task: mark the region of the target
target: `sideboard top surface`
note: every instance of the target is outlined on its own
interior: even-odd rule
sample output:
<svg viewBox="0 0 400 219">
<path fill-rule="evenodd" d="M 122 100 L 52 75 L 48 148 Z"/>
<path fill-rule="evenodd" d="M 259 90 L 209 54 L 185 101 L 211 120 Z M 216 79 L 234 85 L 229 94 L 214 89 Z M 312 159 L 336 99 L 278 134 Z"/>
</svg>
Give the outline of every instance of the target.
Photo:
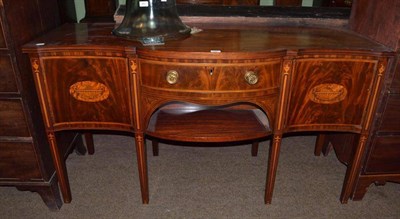
<svg viewBox="0 0 400 219">
<path fill-rule="evenodd" d="M 310 27 L 289 26 L 269 27 L 243 27 L 239 28 L 227 27 L 220 27 L 213 29 L 205 29 L 192 35 L 186 39 L 166 42 L 165 45 L 151 46 L 143 46 L 142 44 L 112 35 L 114 24 L 96 23 L 91 24 L 67 24 L 48 33 L 25 45 L 23 50 L 27 53 L 36 52 L 47 52 L 63 50 L 85 49 L 85 50 L 108 49 L 116 51 L 145 53 L 150 52 L 158 52 L 162 54 L 166 52 L 185 52 L 211 54 L 211 51 L 219 53 L 214 55 L 221 56 L 222 54 L 235 53 L 266 53 L 288 51 L 293 51 L 300 52 L 306 50 L 333 51 L 355 51 L 371 53 L 377 53 L 392 52 L 391 49 L 368 39 L 351 31 L 340 29 L 334 29 Z"/>
</svg>

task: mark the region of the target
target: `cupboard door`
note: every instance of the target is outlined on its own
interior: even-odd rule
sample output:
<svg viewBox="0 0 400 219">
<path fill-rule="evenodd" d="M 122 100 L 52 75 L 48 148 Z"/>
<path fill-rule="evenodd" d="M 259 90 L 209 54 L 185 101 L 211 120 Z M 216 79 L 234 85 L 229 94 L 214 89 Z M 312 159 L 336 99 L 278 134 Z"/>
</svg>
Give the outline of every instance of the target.
<svg viewBox="0 0 400 219">
<path fill-rule="evenodd" d="M 291 89 L 287 125 L 288 128 L 294 130 L 318 130 L 322 128 L 328 130 L 359 131 L 363 121 L 366 109 L 376 67 L 376 61 L 371 60 L 326 59 L 301 59 L 296 61 L 295 67 L 291 83 Z"/>
<path fill-rule="evenodd" d="M 44 78 L 45 90 L 50 107 L 49 111 L 55 128 L 82 127 L 82 123 L 86 127 L 90 128 L 115 126 L 114 128 L 128 129 L 131 123 L 130 90 L 129 77 L 126 58 L 78 57 L 60 58 L 42 58 L 42 73 Z"/>
</svg>

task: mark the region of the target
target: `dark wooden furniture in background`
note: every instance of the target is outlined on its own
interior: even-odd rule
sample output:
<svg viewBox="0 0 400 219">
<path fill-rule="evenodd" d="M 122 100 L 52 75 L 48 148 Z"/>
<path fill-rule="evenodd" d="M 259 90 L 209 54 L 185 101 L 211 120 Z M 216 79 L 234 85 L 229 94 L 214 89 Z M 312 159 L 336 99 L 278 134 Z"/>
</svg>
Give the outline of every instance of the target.
<svg viewBox="0 0 400 219">
<path fill-rule="evenodd" d="M 294 7 L 292 6 L 297 6 L 297 7 L 302 5 L 302 0 L 275 0 L 274 5 L 277 6 L 289 6 Z"/>
<path fill-rule="evenodd" d="M 352 1 L 354 0 L 314 0 L 313 2 L 313 6 L 316 7 L 351 7 L 352 5 Z M 297 7 L 302 6 L 302 0 L 275 0 L 274 5 L 276 6 L 280 6 Z"/>
<path fill-rule="evenodd" d="M 229 6 L 238 5 L 242 6 L 259 5 L 261 1 L 257 0 L 176 0 L 176 3 L 179 4 L 197 4 L 216 5 L 224 5 Z"/>
<path fill-rule="evenodd" d="M 60 15 L 60 19 L 61 23 L 77 23 L 77 17 L 75 5 L 75 0 L 57 0 L 58 2 L 59 9 L 58 10 Z"/>
<path fill-rule="evenodd" d="M 353 1 L 355 0 L 313 0 L 313 6 L 316 7 L 352 7 Z"/>
<path fill-rule="evenodd" d="M 385 0 L 379 1 L 362 1 L 358 0 L 353 2 L 352 14 L 350 20 L 350 28 L 355 31 L 360 33 L 397 51 L 397 65 L 395 59 L 389 74 L 386 77 L 378 109 L 374 118 L 374 124 L 370 134 L 370 138 L 363 154 L 362 169 L 357 178 L 357 183 L 354 189 L 353 200 L 361 200 L 365 194 L 369 186 L 373 183 L 377 185 L 383 185 L 387 182 L 395 182 L 400 183 L 400 76 L 400 62 L 399 58 L 400 48 L 400 1 Z M 331 144 L 340 158 L 344 163 L 348 163 L 349 158 L 353 156 L 355 144 L 355 136 L 351 135 L 327 135 L 324 140 L 325 148 Z M 324 150 L 329 151 L 329 149 Z"/>
<path fill-rule="evenodd" d="M 113 22 L 113 16 L 118 5 L 118 0 L 85 0 L 85 17 L 79 22 Z"/>
<path fill-rule="evenodd" d="M 36 37 L 60 25 L 57 2 L 52 0 L 40 0 L 36 1 L 26 0 L 21 0 L 17 2 L 13 0 L 0 0 L 0 101 L 0 186 L 13 186 L 20 190 L 27 190 L 39 193 L 49 208 L 54 209 L 60 208 L 62 203 L 57 182 L 56 172 L 54 167 L 37 96 L 28 57 L 22 54 L 21 46 Z M 66 154 L 68 147 L 73 146 L 72 141 L 76 136 L 73 132 L 69 134 L 54 136 L 60 144 L 60 153 Z"/>
</svg>

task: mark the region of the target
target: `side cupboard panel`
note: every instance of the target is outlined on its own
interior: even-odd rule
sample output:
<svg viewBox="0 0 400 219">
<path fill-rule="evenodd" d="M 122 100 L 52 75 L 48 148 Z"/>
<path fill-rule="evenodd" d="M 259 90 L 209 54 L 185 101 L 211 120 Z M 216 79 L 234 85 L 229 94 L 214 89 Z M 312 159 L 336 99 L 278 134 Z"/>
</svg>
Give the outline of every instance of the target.
<svg viewBox="0 0 400 219">
<path fill-rule="evenodd" d="M 359 131 L 363 122 L 370 92 L 372 85 L 376 69 L 377 61 L 373 60 L 353 59 L 300 59 L 296 61 L 292 79 L 291 80 L 291 91 L 290 93 L 287 128 L 294 131 L 301 130 L 313 130 L 323 128 L 327 130 Z"/>
<path fill-rule="evenodd" d="M 41 58 L 40 63 L 41 67 L 39 75 L 42 79 L 44 86 L 40 88 L 45 94 L 50 105 L 49 110 L 49 120 L 53 120 L 55 130 L 68 128 L 86 124 L 90 128 L 103 128 L 115 124 L 113 128 L 122 129 L 129 129 L 132 123 L 131 119 L 130 88 L 127 60 L 125 58 L 95 57 L 68 57 L 46 58 Z"/>
</svg>

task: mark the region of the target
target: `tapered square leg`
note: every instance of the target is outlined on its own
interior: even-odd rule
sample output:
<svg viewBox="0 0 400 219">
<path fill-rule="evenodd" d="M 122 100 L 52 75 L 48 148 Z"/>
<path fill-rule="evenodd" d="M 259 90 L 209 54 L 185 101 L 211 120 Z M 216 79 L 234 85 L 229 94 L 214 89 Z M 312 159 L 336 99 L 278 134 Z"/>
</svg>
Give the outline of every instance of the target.
<svg viewBox="0 0 400 219">
<path fill-rule="evenodd" d="M 268 166 L 266 183 L 265 194 L 265 204 L 271 204 L 274 186 L 279 157 L 281 142 L 282 135 L 275 135 L 272 143 L 270 148 Z"/>
<path fill-rule="evenodd" d="M 143 205 L 149 203 L 149 195 L 148 182 L 147 161 L 146 149 L 144 140 L 144 136 L 143 133 L 136 133 L 135 135 L 135 139 L 137 156 L 138 170 L 140 182 L 141 192 Z"/>
</svg>

